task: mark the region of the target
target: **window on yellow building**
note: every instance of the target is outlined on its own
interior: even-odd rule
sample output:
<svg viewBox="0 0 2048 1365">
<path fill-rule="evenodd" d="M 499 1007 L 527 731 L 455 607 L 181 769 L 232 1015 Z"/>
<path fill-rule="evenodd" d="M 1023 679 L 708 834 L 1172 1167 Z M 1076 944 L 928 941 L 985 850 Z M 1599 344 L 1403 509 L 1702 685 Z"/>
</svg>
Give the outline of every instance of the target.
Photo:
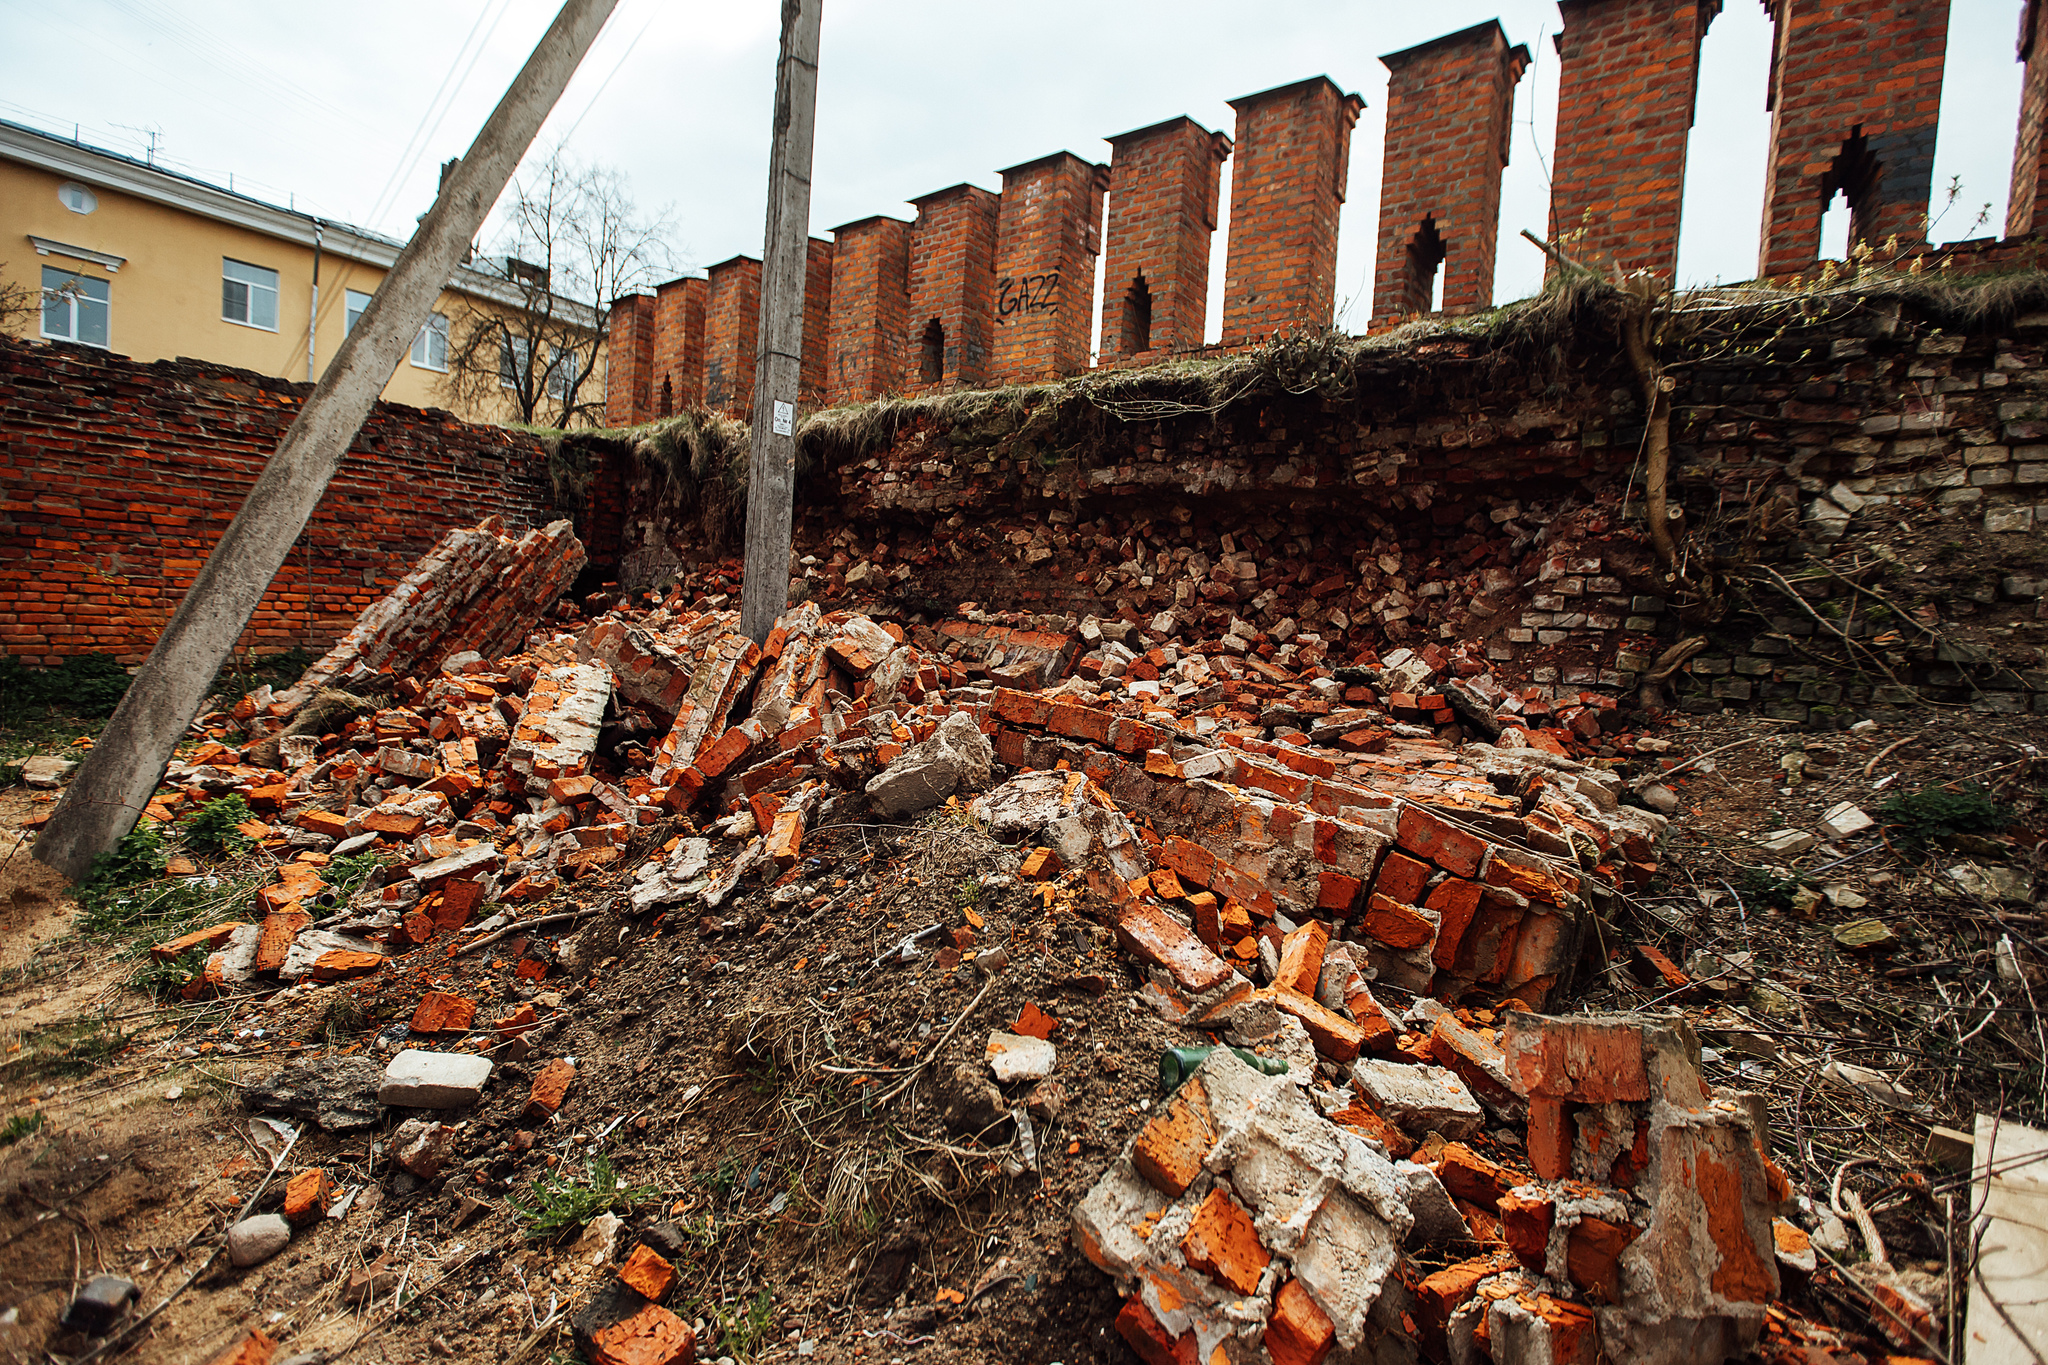
<svg viewBox="0 0 2048 1365">
<path fill-rule="evenodd" d="M 279 276 L 277 271 L 223 257 L 222 319 L 226 321 L 273 331 L 278 329 Z"/>
<path fill-rule="evenodd" d="M 581 374 L 581 354 L 574 350 L 551 349 L 551 360 L 546 379 L 546 392 L 549 398 L 559 401 L 567 401 Z"/>
<path fill-rule="evenodd" d="M 445 315 L 434 313 L 416 336 L 411 353 L 411 363 L 417 367 L 446 373 L 448 367 L 449 337 L 449 320 Z"/>
<path fill-rule="evenodd" d="M 106 281 L 87 277 L 73 272 L 47 266 L 42 268 L 42 336 L 50 339 L 72 341 L 103 348 L 109 347 L 110 284 Z"/>
<path fill-rule="evenodd" d="M 345 291 L 345 335 L 351 333 L 359 318 L 367 308 L 373 296 L 367 293 L 350 289 Z"/>
<path fill-rule="evenodd" d="M 506 335 L 500 337 L 499 380 L 502 388 L 519 388 L 530 371 L 530 342 L 525 338 Z"/>
</svg>

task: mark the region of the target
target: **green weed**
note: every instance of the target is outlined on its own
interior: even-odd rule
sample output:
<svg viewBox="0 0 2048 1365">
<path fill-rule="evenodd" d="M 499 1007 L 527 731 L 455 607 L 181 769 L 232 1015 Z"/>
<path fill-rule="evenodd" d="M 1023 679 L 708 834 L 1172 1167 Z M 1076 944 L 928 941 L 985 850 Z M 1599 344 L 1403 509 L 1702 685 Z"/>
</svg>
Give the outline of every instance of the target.
<svg viewBox="0 0 2048 1365">
<path fill-rule="evenodd" d="M 182 828 L 184 844 L 190 851 L 207 856 L 229 856 L 241 853 L 253 846 L 254 841 L 238 831 L 237 826 L 252 819 L 253 813 L 242 796 L 217 797 L 204 803 Z"/>
<path fill-rule="evenodd" d="M 1737 879 L 1742 896 L 1750 905 L 1766 905 L 1782 910 L 1791 910 L 1801 890 L 1817 889 L 1817 883 L 1802 874 L 1795 872 L 1782 876 L 1773 870 L 1762 868 L 1745 868 Z"/>
<path fill-rule="evenodd" d="M 31 1034 L 23 1040 L 21 1051 L 0 1067 L 0 1074 L 17 1070 L 27 1079 L 63 1078 L 74 1079 L 89 1075 L 107 1063 L 129 1043 L 129 1036 L 96 1019 L 83 1019 L 54 1025 Z"/>
<path fill-rule="evenodd" d="M 4 1126 L 0 1126 L 0 1149 L 10 1147 L 24 1138 L 41 1130 L 45 1122 L 45 1113 L 38 1111 L 14 1114 Z"/>
<path fill-rule="evenodd" d="M 1894 798 L 1875 810 L 1876 817 L 1893 830 L 1893 838 L 1916 849 L 1964 835 L 1995 834 L 2013 823 L 2012 809 L 1998 802 L 1981 785 L 1969 784 L 1958 790 L 1936 786 Z"/>
<path fill-rule="evenodd" d="M 712 1311 L 718 1322 L 720 1330 L 718 1346 L 721 1352 L 742 1361 L 750 1360 L 761 1347 L 767 1343 L 775 1327 L 773 1292 L 765 1287 L 750 1300 L 742 1300 L 738 1308 L 730 1312 L 722 1305 L 714 1305 Z"/>
<path fill-rule="evenodd" d="M 528 1199 L 511 1198 L 507 1201 L 526 1224 L 529 1236 L 544 1237 L 580 1228 L 598 1215 L 614 1208 L 627 1206 L 654 1193 L 652 1188 L 622 1184 L 607 1158 L 600 1155 L 587 1162 L 584 1180 L 571 1179 L 558 1172 L 548 1172 L 535 1181 Z"/>
</svg>

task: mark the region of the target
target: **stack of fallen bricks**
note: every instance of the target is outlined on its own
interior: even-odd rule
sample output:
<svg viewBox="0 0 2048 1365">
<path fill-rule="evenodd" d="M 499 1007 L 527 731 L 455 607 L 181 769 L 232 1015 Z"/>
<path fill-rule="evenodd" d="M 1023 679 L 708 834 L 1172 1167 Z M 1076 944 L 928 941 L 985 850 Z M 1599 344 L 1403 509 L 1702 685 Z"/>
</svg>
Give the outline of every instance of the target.
<svg viewBox="0 0 2048 1365">
<path fill-rule="evenodd" d="M 1529 1171 L 1483 1154 L 1480 1108 L 1457 1075 L 1376 1060 L 1355 1063 L 1348 1105 L 1301 1075 L 1262 1076 L 1219 1047 L 1141 1130 L 1074 1212 L 1076 1244 L 1127 1293 L 1116 1327 L 1147 1365 L 1268 1359 L 1278 1365 L 1398 1359 L 1538 1365 L 1605 1360 L 1683 1365 L 1737 1358 L 1755 1344 L 1779 1285 L 1777 1211 L 1791 1191 L 1771 1159 L 1760 1099 L 1707 1088 L 1698 1074 L 1699 1046 L 1681 1018 L 1619 1015 L 1567 1018 L 1509 1013 L 1497 1048 L 1468 1029 L 1456 1044 L 1496 1120 L 1526 1120 Z"/>
</svg>

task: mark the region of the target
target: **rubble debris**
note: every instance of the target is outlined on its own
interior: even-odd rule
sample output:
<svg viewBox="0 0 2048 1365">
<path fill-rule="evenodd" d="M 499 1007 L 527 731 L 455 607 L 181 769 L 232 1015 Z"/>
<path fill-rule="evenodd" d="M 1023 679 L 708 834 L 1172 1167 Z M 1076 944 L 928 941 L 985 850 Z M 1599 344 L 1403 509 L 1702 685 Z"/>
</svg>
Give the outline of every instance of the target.
<svg viewBox="0 0 2048 1365">
<path fill-rule="evenodd" d="M 2048 1152 L 2048 1133 L 2008 1118 L 1979 1114 L 1976 1120 L 1972 1168 L 1972 1203 L 1987 1226 L 1981 1240 L 1982 1255 L 1971 1283 L 1968 1308 L 1971 1337 L 1969 1361 L 2026 1361 L 2048 1335 L 2048 1308 L 2040 1294 L 2042 1258 L 2048 1251 L 2043 1214 L 2048 1205 L 2038 1164 Z"/>
</svg>

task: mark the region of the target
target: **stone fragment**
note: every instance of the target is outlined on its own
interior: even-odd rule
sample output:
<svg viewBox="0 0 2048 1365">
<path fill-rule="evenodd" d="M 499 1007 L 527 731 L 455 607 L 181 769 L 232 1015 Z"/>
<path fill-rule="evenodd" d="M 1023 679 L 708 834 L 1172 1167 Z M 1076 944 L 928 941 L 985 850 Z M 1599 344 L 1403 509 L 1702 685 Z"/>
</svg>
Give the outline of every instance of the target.
<svg viewBox="0 0 2048 1365">
<path fill-rule="evenodd" d="M 380 1103 L 393 1106 L 435 1109 L 472 1105 L 479 1099 L 493 1069 L 489 1059 L 476 1055 L 407 1049 L 396 1054 L 386 1068 L 376 1096 Z"/>
<path fill-rule="evenodd" d="M 428 1180 L 436 1176 L 454 1153 L 455 1127 L 432 1120 L 415 1118 L 406 1120 L 394 1131 L 390 1140 L 394 1157 L 400 1166 L 419 1179 Z"/>
<path fill-rule="evenodd" d="M 865 791 L 878 813 L 889 819 L 931 808 L 962 788 L 974 789 L 986 784 L 994 758 L 993 750 L 970 714 L 958 711 L 945 719 L 932 738 L 907 750 L 867 784 Z"/>
<path fill-rule="evenodd" d="M 59 1324 L 63 1330 L 97 1336 L 104 1334 L 140 1296 L 140 1289 L 131 1281 L 112 1274 L 95 1274 L 83 1285 L 64 1310 Z"/>
<path fill-rule="evenodd" d="M 1028 1080 L 1039 1080 L 1051 1075 L 1057 1064 L 1056 1048 L 1048 1040 L 1000 1031 L 991 1031 L 986 1048 L 987 1060 L 997 1081 L 1003 1083 Z"/>
<path fill-rule="evenodd" d="M 1832 937 L 1838 945 L 1851 951 L 1874 951 L 1895 946 L 1899 942 L 1890 927 L 1881 920 L 1866 918 L 1844 922 L 1832 929 Z"/>
<path fill-rule="evenodd" d="M 293 1063 L 242 1089 L 244 1106 L 259 1113 L 283 1113 L 310 1119 L 329 1132 L 345 1132 L 371 1127 L 380 1121 L 385 1109 L 378 1096 L 385 1071 L 374 1060 L 362 1057 L 321 1058 Z"/>
<path fill-rule="evenodd" d="M 60 786 L 78 766 L 77 762 L 54 755 L 35 755 L 22 762 L 19 769 L 20 779 L 25 786 L 40 789 L 53 789 Z"/>
<path fill-rule="evenodd" d="M 1874 827 L 1875 821 L 1854 802 L 1844 801 L 1832 806 L 1824 813 L 1818 828 L 1824 838 L 1836 840 L 1848 837 Z"/>
<path fill-rule="evenodd" d="M 284 1249 L 291 1239 L 291 1226 L 283 1216 L 276 1214 L 261 1214 L 240 1221 L 231 1226 L 227 1234 L 226 1247 L 231 1264 L 239 1268 L 247 1268 L 262 1263 Z"/>
<path fill-rule="evenodd" d="M 1766 852 L 1786 856 L 1790 856 L 1805 852 L 1816 846 L 1818 840 L 1814 834 L 1805 830 L 1781 829 L 1768 834 L 1757 840 L 1757 847 Z"/>
</svg>

